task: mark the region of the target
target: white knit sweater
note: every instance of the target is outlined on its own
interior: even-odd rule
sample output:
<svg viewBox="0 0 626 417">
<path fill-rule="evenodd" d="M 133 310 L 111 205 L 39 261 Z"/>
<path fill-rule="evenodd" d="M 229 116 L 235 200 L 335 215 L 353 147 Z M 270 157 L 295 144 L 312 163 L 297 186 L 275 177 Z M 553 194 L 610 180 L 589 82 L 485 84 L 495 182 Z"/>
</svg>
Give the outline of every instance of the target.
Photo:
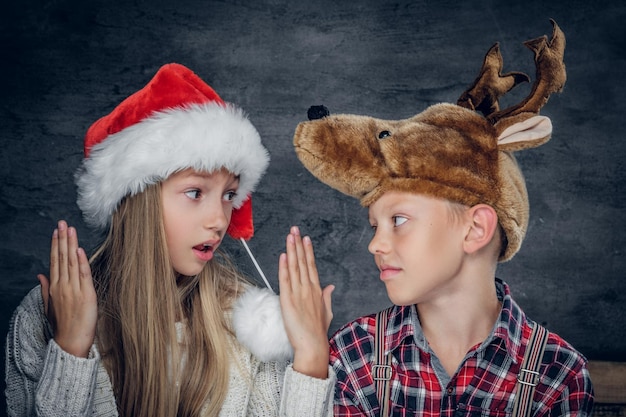
<svg viewBox="0 0 626 417">
<path fill-rule="evenodd" d="M 16 310 L 11 320 L 6 346 L 6 384 L 7 410 L 9 416 L 118 416 L 117 409 L 109 377 L 101 362 L 97 348 L 93 346 L 88 358 L 78 358 L 63 351 L 51 337 L 52 333 L 44 314 L 40 287 L 35 287 L 23 300 Z M 243 348 L 237 348 L 231 366 L 229 387 L 227 396 L 219 416 L 332 416 L 332 406 L 335 378 L 333 371 L 329 367 L 329 376 L 325 381 L 297 373 L 287 362 L 261 362 Z M 253 376 L 252 383 L 246 378 L 241 378 L 241 371 Z"/>
</svg>

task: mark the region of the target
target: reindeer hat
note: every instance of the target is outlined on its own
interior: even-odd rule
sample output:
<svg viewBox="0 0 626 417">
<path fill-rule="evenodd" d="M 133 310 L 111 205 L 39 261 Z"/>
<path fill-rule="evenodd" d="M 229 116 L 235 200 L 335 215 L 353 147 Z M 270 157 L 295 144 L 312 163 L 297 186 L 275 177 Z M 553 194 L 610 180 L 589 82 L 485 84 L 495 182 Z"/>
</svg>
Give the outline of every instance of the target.
<svg viewBox="0 0 626 417">
<path fill-rule="evenodd" d="M 536 78 L 528 97 L 518 104 L 500 111 L 498 99 L 518 84 L 530 80 L 527 75 L 517 72 L 501 74 L 503 63 L 497 42 L 486 54 L 479 76 L 470 88 L 462 94 L 456 104 L 446 103 L 437 104 L 406 120 L 384 120 L 358 115 L 329 115 L 323 107 L 309 109 L 310 121 L 300 123 L 295 130 L 294 145 L 299 159 L 308 170 L 321 181 L 335 189 L 360 200 L 363 206 L 369 206 L 384 193 L 392 190 L 424 194 L 471 206 L 482 203 L 492 206 L 498 214 L 499 222 L 505 233 L 506 243 L 500 257 L 501 262 L 511 259 L 520 247 L 528 227 L 529 205 L 524 178 L 513 155 L 514 151 L 540 146 L 549 140 L 552 130 L 551 122 L 546 116 L 539 116 L 539 111 L 552 93 L 561 91 L 566 79 L 564 62 L 565 36 L 552 19 L 553 32 L 551 40 L 544 36 L 525 42 L 526 46 L 534 52 Z"/>
</svg>

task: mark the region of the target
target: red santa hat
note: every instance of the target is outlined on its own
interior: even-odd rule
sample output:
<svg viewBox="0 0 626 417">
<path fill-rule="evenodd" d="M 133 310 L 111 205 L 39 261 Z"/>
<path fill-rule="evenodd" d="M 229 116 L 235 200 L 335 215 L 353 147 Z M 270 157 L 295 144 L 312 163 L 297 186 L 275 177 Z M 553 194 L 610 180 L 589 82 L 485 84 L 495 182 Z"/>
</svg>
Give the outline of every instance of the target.
<svg viewBox="0 0 626 417">
<path fill-rule="evenodd" d="M 96 121 L 88 130 L 84 142 L 85 158 L 76 175 L 78 190 L 77 203 L 89 225 L 102 229 L 107 227 L 114 212 L 124 197 L 140 193 L 149 185 L 166 179 L 173 173 L 188 168 L 209 172 L 224 168 L 240 178 L 238 194 L 233 203 L 234 208 L 228 232 L 235 239 L 250 239 L 254 232 L 250 196 L 269 164 L 269 155 L 261 142 L 259 134 L 242 110 L 223 101 L 214 90 L 189 69 L 179 64 L 163 65 L 146 86 L 124 100 L 109 114 Z"/>
</svg>

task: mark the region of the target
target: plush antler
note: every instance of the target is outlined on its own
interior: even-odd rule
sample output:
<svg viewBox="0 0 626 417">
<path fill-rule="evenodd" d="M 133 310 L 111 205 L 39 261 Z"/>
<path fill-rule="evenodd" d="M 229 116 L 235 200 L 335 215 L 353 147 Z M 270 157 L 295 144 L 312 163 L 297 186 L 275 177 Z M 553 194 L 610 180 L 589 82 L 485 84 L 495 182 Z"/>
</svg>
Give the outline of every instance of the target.
<svg viewBox="0 0 626 417">
<path fill-rule="evenodd" d="M 471 86 L 458 99 L 457 104 L 468 109 L 482 112 L 486 117 L 499 110 L 499 106 L 498 101 L 500 97 L 522 82 L 530 82 L 530 76 L 520 72 L 512 72 L 505 74 L 501 74 L 503 66 L 503 60 L 500 52 L 499 43 L 495 43 L 490 49 L 486 55 L 479 75 Z"/>
<path fill-rule="evenodd" d="M 523 43 L 534 52 L 536 67 L 536 78 L 530 94 L 520 103 L 498 112 L 498 99 L 520 82 L 527 81 L 528 77 L 522 73 L 511 73 L 500 75 L 502 67 L 502 58 L 497 44 L 492 47 L 486 56 L 479 76 L 469 89 L 461 95 L 457 104 L 473 110 L 480 110 L 492 124 L 504 118 L 512 117 L 522 113 L 538 113 L 541 108 L 547 102 L 550 95 L 561 90 L 566 80 L 565 65 L 563 61 L 565 46 L 565 36 L 555 21 L 551 19 L 553 27 L 552 39 L 549 41 L 545 35 L 541 37 L 527 41 Z"/>
</svg>

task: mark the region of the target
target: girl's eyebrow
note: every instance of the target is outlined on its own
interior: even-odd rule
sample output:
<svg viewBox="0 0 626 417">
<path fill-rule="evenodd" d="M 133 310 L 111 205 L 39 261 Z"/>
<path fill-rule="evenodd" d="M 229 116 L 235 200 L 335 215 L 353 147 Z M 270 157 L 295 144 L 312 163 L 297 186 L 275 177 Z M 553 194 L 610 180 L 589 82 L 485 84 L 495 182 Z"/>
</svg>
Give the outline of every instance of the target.
<svg viewBox="0 0 626 417">
<path fill-rule="evenodd" d="M 210 173 L 202 171 L 202 172 L 197 171 L 193 171 L 188 174 L 188 177 L 196 177 L 204 179 L 210 179 L 210 178 L 213 174 L 214 173 Z M 233 180 L 230 182 L 240 181 L 240 175 L 233 175 Z"/>
<path fill-rule="evenodd" d="M 239 185 L 240 179 L 240 175 L 236 175 L 232 178 L 234 179 L 229 183 L 233 184 L 231 183 L 237 183 L 237 185 Z"/>
</svg>

